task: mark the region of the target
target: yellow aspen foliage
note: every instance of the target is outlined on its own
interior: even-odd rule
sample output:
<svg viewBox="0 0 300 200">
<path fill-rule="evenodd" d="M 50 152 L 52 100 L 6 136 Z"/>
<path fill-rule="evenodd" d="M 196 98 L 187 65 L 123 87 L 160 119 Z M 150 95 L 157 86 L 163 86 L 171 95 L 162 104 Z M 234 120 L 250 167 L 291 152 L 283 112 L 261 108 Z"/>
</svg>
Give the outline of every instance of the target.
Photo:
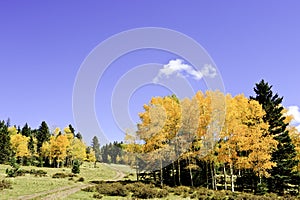
<svg viewBox="0 0 300 200">
<path fill-rule="evenodd" d="M 57 136 L 51 136 L 50 139 L 50 158 L 53 162 L 55 159 L 57 163 L 57 167 L 59 167 L 59 164 L 64 161 L 66 156 L 67 156 L 67 148 L 70 144 L 68 139 L 66 135 L 61 134 Z"/>
<path fill-rule="evenodd" d="M 273 136 L 267 134 L 268 126 L 263 120 L 265 113 L 260 104 L 254 100 L 249 100 L 243 95 L 236 95 L 234 98 L 227 94 L 226 99 L 226 114 L 225 123 L 220 136 L 221 140 L 220 147 L 218 150 L 218 159 L 222 162 L 232 164 L 238 169 L 251 169 L 260 177 L 264 176 L 269 177 L 268 170 L 275 166 L 275 163 L 271 162 L 271 154 L 276 149 L 277 143 Z"/>
<path fill-rule="evenodd" d="M 149 161 L 148 166 L 153 169 L 158 168 L 162 169 L 164 163 L 168 164 L 170 159 L 174 158 L 174 154 L 170 154 L 174 151 L 174 146 L 170 146 L 170 143 L 174 142 L 181 126 L 181 107 L 179 101 L 176 96 L 168 96 L 166 97 L 153 97 L 148 105 L 144 105 L 144 112 L 139 114 L 141 121 L 138 125 L 137 137 L 143 141 L 142 152 L 146 153 L 146 157 L 145 160 Z"/>
<path fill-rule="evenodd" d="M 267 134 L 268 128 L 269 128 L 268 124 L 263 121 L 263 117 L 265 113 L 261 106 L 258 102 L 254 100 L 250 100 L 248 103 L 248 107 L 246 115 L 246 118 L 244 122 L 247 126 L 246 130 L 245 130 L 244 134 L 241 134 L 240 142 L 239 146 L 240 150 L 246 152 L 246 156 L 249 156 L 245 164 L 255 172 L 257 176 L 262 177 L 269 177 L 270 175 L 268 172 L 268 170 L 275 166 L 275 163 L 271 161 L 271 156 L 272 152 L 276 149 L 278 143 L 273 137 L 273 135 Z"/>
<path fill-rule="evenodd" d="M 51 162 L 52 160 L 51 155 L 51 151 L 50 144 L 49 142 L 45 142 L 42 144 L 41 151 L 41 155 L 46 158 L 49 158 Z"/>
<path fill-rule="evenodd" d="M 53 136 L 58 136 L 61 132 L 60 128 L 56 127 L 53 132 Z"/>
<path fill-rule="evenodd" d="M 72 142 L 70 141 L 74 139 L 74 135 L 71 131 L 69 127 L 65 127 L 64 130 L 64 132 L 70 142 Z"/>
<path fill-rule="evenodd" d="M 72 160 L 76 160 L 75 159 L 82 161 L 85 160 L 87 156 L 86 153 L 86 146 L 83 141 L 77 138 L 73 138 L 73 139 L 70 144 L 70 148 L 69 149 Z"/>
<path fill-rule="evenodd" d="M 179 104 L 174 97 L 153 97 L 148 105 L 144 105 L 145 112 L 139 114 L 142 123 L 138 124 L 138 133 L 137 131 L 138 136 L 141 140 L 145 141 L 145 145 L 143 145 L 143 152 L 150 152 L 167 146 L 168 143 L 175 137 L 179 130 L 181 125 L 181 109 Z"/>
<path fill-rule="evenodd" d="M 8 127 L 8 131 L 10 136 L 15 135 L 19 132 L 18 131 L 16 127 L 14 126 L 10 127 Z"/>
<path fill-rule="evenodd" d="M 17 157 L 26 157 L 30 156 L 30 153 L 28 149 L 28 142 L 29 138 L 20 134 L 14 134 L 12 135 L 11 136 L 11 144 L 12 148 L 15 153 Z"/>
</svg>

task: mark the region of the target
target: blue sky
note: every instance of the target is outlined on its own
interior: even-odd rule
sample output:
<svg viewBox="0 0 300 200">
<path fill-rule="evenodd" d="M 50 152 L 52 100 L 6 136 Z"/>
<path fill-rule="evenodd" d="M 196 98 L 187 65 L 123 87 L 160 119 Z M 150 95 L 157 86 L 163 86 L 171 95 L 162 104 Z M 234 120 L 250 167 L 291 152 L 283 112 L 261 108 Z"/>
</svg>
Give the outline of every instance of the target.
<svg viewBox="0 0 300 200">
<path fill-rule="evenodd" d="M 23 125 L 28 122 L 31 127 L 37 128 L 44 119 L 51 128 L 57 126 L 62 128 L 70 123 L 74 124 L 72 108 L 72 98 L 73 86 L 80 66 L 86 57 L 97 45 L 111 36 L 120 32 L 135 28 L 148 27 L 161 27 L 175 30 L 187 35 L 195 40 L 204 47 L 216 64 L 222 76 L 226 92 L 236 95 L 243 92 L 246 96 L 253 95 L 253 85 L 263 78 L 273 85 L 274 90 L 284 97 L 284 106 L 300 106 L 300 97 L 298 90 L 300 58 L 299 54 L 300 50 L 300 1 L 232 1 L 191 1 L 145 1 L 136 0 L 128 1 L 15 1 L 0 1 L 0 60 L 1 78 L 0 119 L 6 120 L 9 116 L 12 124 Z M 99 83 L 95 98 L 96 102 L 95 106 L 98 118 L 107 137 L 111 140 L 119 139 L 123 135 L 115 123 L 110 108 L 112 90 L 119 79 L 128 71 L 136 66 L 146 63 L 158 63 L 167 64 L 170 60 L 179 59 L 177 55 L 166 52 L 151 50 L 145 50 L 128 54 L 115 61 L 104 74 L 103 84 Z M 138 121 L 137 112 L 142 110 L 142 104 L 147 103 L 150 97 L 169 93 L 162 87 L 148 85 L 134 92 L 129 102 L 129 112 L 134 121 Z M 196 89 L 206 89 L 203 81 L 190 80 Z M 82 133 L 89 144 L 93 133 Z M 298 107 L 293 107 L 292 111 L 296 116 Z"/>
</svg>

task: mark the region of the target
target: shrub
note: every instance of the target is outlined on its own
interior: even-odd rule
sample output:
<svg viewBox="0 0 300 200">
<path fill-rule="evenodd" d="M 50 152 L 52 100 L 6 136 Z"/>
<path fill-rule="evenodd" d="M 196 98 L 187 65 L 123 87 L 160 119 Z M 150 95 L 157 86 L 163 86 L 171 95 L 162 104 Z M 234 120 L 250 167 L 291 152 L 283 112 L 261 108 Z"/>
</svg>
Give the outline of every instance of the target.
<svg viewBox="0 0 300 200">
<path fill-rule="evenodd" d="M 33 176 L 37 176 L 42 177 L 47 175 L 47 172 L 43 170 L 39 169 L 40 170 L 31 169 L 29 173 L 35 175 Z"/>
<path fill-rule="evenodd" d="M 77 160 L 75 160 L 73 164 L 72 171 L 72 173 L 77 174 L 81 173 L 80 172 L 80 162 Z"/>
<path fill-rule="evenodd" d="M 104 198 L 103 197 L 103 195 L 101 194 L 95 194 L 94 193 L 93 198 L 100 199 Z"/>
<path fill-rule="evenodd" d="M 8 177 L 24 176 L 26 174 L 32 174 L 36 176 L 43 177 L 41 176 L 46 176 L 47 172 L 43 170 L 37 170 L 33 169 L 29 170 L 21 169 L 17 166 L 15 165 L 14 167 L 10 169 L 6 169 L 6 173 Z"/>
<path fill-rule="evenodd" d="M 128 184 L 125 186 L 127 190 L 131 191 L 129 192 L 133 192 L 137 189 L 135 188 L 144 188 L 146 184 L 145 184 L 141 182 L 136 182 L 134 183 Z"/>
<path fill-rule="evenodd" d="M 10 181 L 5 180 L 1 180 L 0 183 L 0 191 L 4 189 L 12 189 L 12 185 Z"/>
<path fill-rule="evenodd" d="M 67 174 L 67 177 L 78 177 L 78 175 L 76 174 L 71 173 Z"/>
<path fill-rule="evenodd" d="M 18 173 L 20 166 L 16 163 L 16 159 L 13 157 L 10 162 L 10 166 L 13 168 L 9 169 L 7 167 L 6 172 L 7 176 L 10 177 L 15 177 L 21 174 L 22 173 Z"/>
<path fill-rule="evenodd" d="M 93 180 L 95 181 L 90 181 L 90 183 L 95 184 L 100 184 L 105 182 L 103 180 L 97 181 L 99 180 Z"/>
<path fill-rule="evenodd" d="M 169 194 L 168 190 L 164 189 L 159 189 L 159 190 L 157 194 L 156 198 L 164 198 L 168 196 Z"/>
<path fill-rule="evenodd" d="M 259 195 L 263 195 L 267 193 L 268 191 L 267 184 L 265 183 L 259 183 L 257 186 L 255 193 L 255 194 Z"/>
<path fill-rule="evenodd" d="M 62 178 L 71 177 L 69 178 L 77 177 L 77 175 L 75 174 L 70 173 L 68 174 L 60 172 L 54 174 L 53 173 L 52 178 Z"/>
<path fill-rule="evenodd" d="M 166 189 L 169 193 L 173 193 L 174 192 L 174 188 L 169 186 L 164 186 L 163 189 Z"/>
<path fill-rule="evenodd" d="M 98 193 L 110 196 L 122 196 L 124 197 L 128 195 L 129 193 L 125 186 L 124 186 L 120 183 L 117 182 L 113 183 L 104 183 L 97 185 L 96 190 L 97 188 Z"/>
<path fill-rule="evenodd" d="M 68 177 L 68 175 L 64 173 L 58 172 L 60 173 L 57 173 L 53 174 L 52 178 L 64 178 Z"/>
<path fill-rule="evenodd" d="M 7 167 L 6 171 L 7 177 L 16 177 L 17 175 L 17 174 L 15 169 L 8 169 Z"/>
<path fill-rule="evenodd" d="M 174 189 L 173 191 L 174 195 L 178 195 L 179 196 L 188 194 L 190 190 L 190 188 L 186 186 L 179 186 L 175 188 Z"/>
<path fill-rule="evenodd" d="M 149 187 L 146 187 L 142 188 L 136 188 L 133 192 L 132 198 L 133 197 L 145 199 L 154 198 L 159 194 L 156 193 L 158 193 L 156 189 L 153 189 Z"/>
<path fill-rule="evenodd" d="M 76 181 L 80 182 L 84 182 L 84 178 L 82 177 L 81 177 Z"/>
<path fill-rule="evenodd" d="M 81 189 L 82 191 L 89 192 L 96 192 L 96 186 L 91 186 Z"/>
<path fill-rule="evenodd" d="M 133 191 L 132 197 L 140 198 L 144 199 L 155 198 L 163 198 L 169 195 L 167 189 L 163 189 L 155 188 L 154 185 L 145 184 L 139 183 L 135 183 L 131 185 L 135 186 L 133 187 Z M 135 187 L 138 186 L 140 187 Z"/>
</svg>

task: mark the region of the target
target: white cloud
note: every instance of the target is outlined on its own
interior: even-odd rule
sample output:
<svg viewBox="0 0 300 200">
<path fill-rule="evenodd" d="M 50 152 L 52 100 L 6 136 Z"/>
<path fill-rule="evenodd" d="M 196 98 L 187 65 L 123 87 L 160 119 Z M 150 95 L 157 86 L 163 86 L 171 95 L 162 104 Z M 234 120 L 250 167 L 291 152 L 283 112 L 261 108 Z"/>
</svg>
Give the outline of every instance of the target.
<svg viewBox="0 0 300 200">
<path fill-rule="evenodd" d="M 288 115 L 292 115 L 294 119 L 293 120 L 294 123 L 300 123 L 300 111 L 298 106 L 289 106 L 288 109 L 287 115 L 288 113 Z"/>
<path fill-rule="evenodd" d="M 292 124 L 296 126 L 296 127 L 300 132 L 300 110 L 298 106 L 289 106 L 288 109 L 287 115 L 292 115 L 293 117 Z"/>
<path fill-rule="evenodd" d="M 168 64 L 164 65 L 162 69 L 160 69 L 157 75 L 153 80 L 154 83 L 158 83 L 159 79 L 165 78 L 169 78 L 169 77 L 174 74 L 178 76 L 182 76 L 184 77 L 191 76 L 193 79 L 198 80 L 202 79 L 205 75 L 205 77 L 210 77 L 212 78 L 216 76 L 217 72 L 215 68 L 212 65 L 206 64 L 204 66 L 201 70 L 196 70 L 191 66 L 187 64 L 185 64 L 183 60 L 179 59 L 175 59 L 177 60 L 170 60 Z"/>
</svg>

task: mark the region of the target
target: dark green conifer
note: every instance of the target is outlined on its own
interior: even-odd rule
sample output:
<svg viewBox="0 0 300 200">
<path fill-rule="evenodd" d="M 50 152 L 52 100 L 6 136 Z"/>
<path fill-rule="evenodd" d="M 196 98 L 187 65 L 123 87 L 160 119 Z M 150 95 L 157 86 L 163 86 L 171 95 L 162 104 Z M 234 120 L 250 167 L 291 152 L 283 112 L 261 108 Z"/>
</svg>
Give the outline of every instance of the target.
<svg viewBox="0 0 300 200">
<path fill-rule="evenodd" d="M 273 94 L 272 90 L 272 86 L 263 80 L 258 83 L 254 89 L 256 96 L 250 98 L 258 101 L 262 106 L 266 113 L 264 117 L 264 121 L 269 123 L 269 134 L 273 135 L 275 140 L 278 141 L 277 150 L 273 152 L 272 156 L 272 160 L 277 165 L 270 170 L 271 176 L 267 181 L 269 190 L 276 193 L 283 194 L 291 185 L 295 184 L 293 180 L 296 174 L 293 172 L 293 168 L 296 166 L 298 161 L 295 160 L 296 153 L 295 148 L 291 141 L 287 128 L 288 124 L 284 122 L 285 118 L 282 112 L 284 108 L 281 104 L 284 97 L 279 97 L 278 93 Z"/>
</svg>

